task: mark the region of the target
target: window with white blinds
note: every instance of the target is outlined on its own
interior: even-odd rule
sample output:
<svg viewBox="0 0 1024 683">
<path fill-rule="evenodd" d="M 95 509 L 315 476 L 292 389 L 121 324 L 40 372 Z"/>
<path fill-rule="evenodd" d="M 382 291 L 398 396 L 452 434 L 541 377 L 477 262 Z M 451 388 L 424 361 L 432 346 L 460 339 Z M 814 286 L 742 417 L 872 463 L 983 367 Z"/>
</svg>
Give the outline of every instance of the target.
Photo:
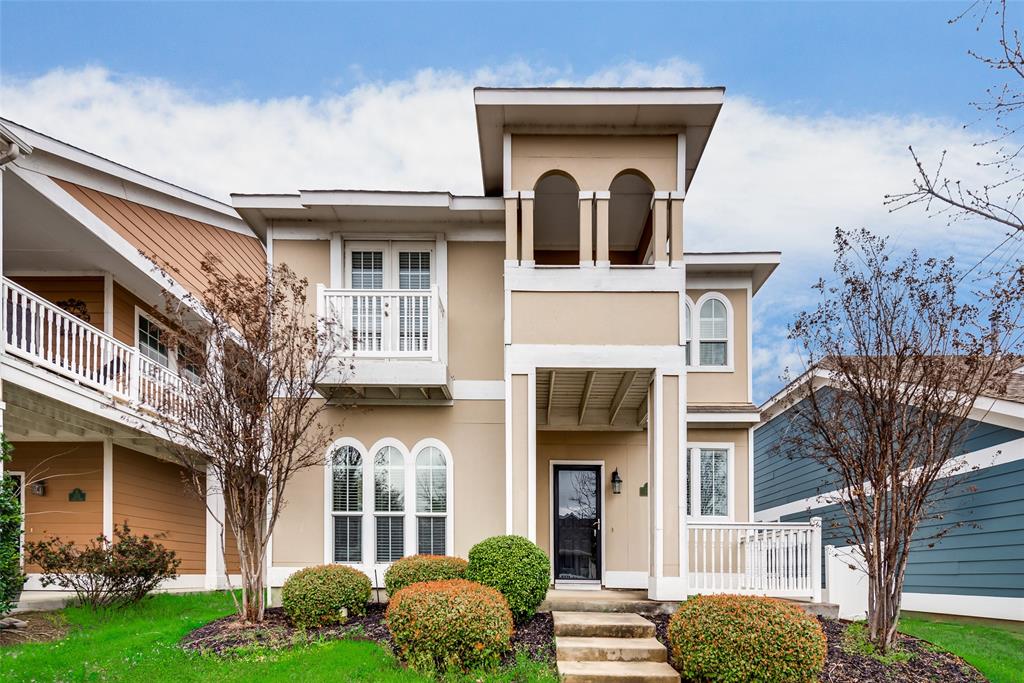
<svg viewBox="0 0 1024 683">
<path fill-rule="evenodd" d="M 332 483 L 331 506 L 334 528 L 334 562 L 362 562 L 362 527 L 363 457 L 356 448 L 349 445 L 337 447 L 331 456 L 331 471 Z"/>
<path fill-rule="evenodd" d="M 695 506 L 698 515 L 702 517 L 728 517 L 730 493 L 729 448 L 718 448 L 702 447 L 691 449 L 687 464 L 687 513 L 691 514 Z M 697 480 L 694 487 L 691 478 L 696 471 Z M 695 493 L 695 501 L 691 499 Z"/>
<path fill-rule="evenodd" d="M 416 502 L 417 524 L 417 546 L 419 554 L 444 555 L 447 549 L 446 535 L 447 517 L 447 462 L 443 453 L 437 447 L 429 446 L 420 451 L 416 457 Z"/>
<path fill-rule="evenodd" d="M 351 288 L 356 289 L 384 289 L 384 251 L 352 251 L 350 257 L 351 279 Z"/>
<path fill-rule="evenodd" d="M 431 288 L 430 261 L 430 251 L 399 251 L 398 260 L 399 289 L 408 290 L 414 290 L 419 289 L 426 290 Z"/>
<path fill-rule="evenodd" d="M 374 461 L 374 498 L 376 563 L 392 562 L 404 556 L 405 471 L 402 453 L 393 446 L 384 446 L 376 453 Z"/>
<path fill-rule="evenodd" d="M 728 362 L 728 313 L 725 304 L 717 298 L 705 300 L 699 310 L 699 365 L 704 366 L 726 366 Z"/>
</svg>

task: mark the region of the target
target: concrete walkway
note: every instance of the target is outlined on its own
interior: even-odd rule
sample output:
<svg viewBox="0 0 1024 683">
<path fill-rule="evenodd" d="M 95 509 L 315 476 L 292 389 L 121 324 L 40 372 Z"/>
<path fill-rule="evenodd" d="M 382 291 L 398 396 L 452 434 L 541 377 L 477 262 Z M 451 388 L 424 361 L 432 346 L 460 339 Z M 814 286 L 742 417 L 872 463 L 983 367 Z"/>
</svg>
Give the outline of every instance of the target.
<svg viewBox="0 0 1024 683">
<path fill-rule="evenodd" d="M 655 624 L 637 614 L 620 612 L 574 612 L 554 611 L 553 615 L 558 673 L 564 683 L 583 683 L 609 681 L 644 683 L 679 683 L 680 675 L 667 663 L 668 657 L 667 649 L 655 638 Z"/>
</svg>

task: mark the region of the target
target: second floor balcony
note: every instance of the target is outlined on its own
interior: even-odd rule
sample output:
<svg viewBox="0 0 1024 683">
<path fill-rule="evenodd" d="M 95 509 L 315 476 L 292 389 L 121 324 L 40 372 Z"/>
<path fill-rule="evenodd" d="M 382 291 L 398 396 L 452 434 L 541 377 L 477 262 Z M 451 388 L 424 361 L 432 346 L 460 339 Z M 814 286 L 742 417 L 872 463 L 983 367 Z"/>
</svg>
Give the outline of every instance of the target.
<svg viewBox="0 0 1024 683">
<path fill-rule="evenodd" d="M 448 367 L 446 310 L 437 286 L 426 289 L 340 289 L 318 288 L 318 316 L 335 326 L 344 334 L 345 346 L 338 353 L 338 362 L 319 387 L 331 399 L 345 402 L 384 403 L 424 401 L 448 401 L 451 397 Z"/>
</svg>

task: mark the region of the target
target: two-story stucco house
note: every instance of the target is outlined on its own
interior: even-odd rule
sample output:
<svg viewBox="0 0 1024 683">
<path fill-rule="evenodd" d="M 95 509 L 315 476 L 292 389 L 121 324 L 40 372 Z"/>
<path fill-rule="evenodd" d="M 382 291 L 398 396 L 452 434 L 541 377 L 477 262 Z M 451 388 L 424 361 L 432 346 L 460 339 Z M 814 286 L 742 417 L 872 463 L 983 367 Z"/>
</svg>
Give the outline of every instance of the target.
<svg viewBox="0 0 1024 683">
<path fill-rule="evenodd" d="M 780 262 L 778 252 L 693 253 L 686 250 L 685 206 L 723 103 L 722 88 L 571 89 L 477 89 L 475 99 L 483 189 L 481 197 L 414 191 L 301 190 L 291 194 L 233 194 L 231 208 L 15 126 L 6 140 L 35 148 L 4 171 L 5 430 L 17 445 L 11 471 L 26 471 L 34 458 L 77 453 L 81 474 L 48 480 L 45 495 L 26 494 L 27 537 L 41 530 L 92 535 L 127 516 L 168 532 L 168 543 L 189 553 L 206 585 L 218 585 L 218 546 L 200 502 L 174 498 L 168 483 L 175 468 L 160 460 L 159 435 L 146 431 L 145 378 L 176 382 L 176 353 L 159 342 L 160 321 L 148 316 L 160 287 L 202 287 L 195 260 L 207 249 L 230 256 L 241 269 L 284 263 L 309 280 L 309 312 L 335 320 L 351 335 L 352 345 L 319 387 L 339 439 L 324 453 L 324 466 L 304 471 L 291 482 L 268 560 L 269 583 L 276 588 L 298 568 L 333 561 L 359 567 L 381 585 L 385 568 L 398 557 L 420 553 L 462 555 L 485 537 L 513 532 L 535 541 L 550 555 L 553 586 L 639 588 L 655 599 L 678 599 L 697 592 L 754 593 L 820 599 L 820 528 L 815 522 L 753 523 L 752 433 L 760 414 L 751 401 L 752 299 Z M 134 374 L 104 373 L 37 345 L 30 331 L 39 328 L 38 309 L 123 356 Z M 137 250 L 161 254 L 182 271 L 174 282 L 149 268 Z M 87 323 L 60 307 L 70 297 L 90 301 Z M 75 515 L 32 516 L 46 498 Z M 172 501 L 145 515 L 140 501 Z M 68 503 L 71 487 L 86 491 L 85 502 Z"/>
</svg>

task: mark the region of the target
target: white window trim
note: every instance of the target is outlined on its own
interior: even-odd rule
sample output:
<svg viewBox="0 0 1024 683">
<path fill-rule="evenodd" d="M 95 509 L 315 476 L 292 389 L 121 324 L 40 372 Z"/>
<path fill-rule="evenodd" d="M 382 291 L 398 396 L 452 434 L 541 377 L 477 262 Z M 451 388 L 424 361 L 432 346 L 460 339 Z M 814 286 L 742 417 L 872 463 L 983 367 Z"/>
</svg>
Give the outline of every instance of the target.
<svg viewBox="0 0 1024 683">
<path fill-rule="evenodd" d="M 688 442 L 686 446 L 690 464 L 690 488 L 691 514 L 687 516 L 688 520 L 696 522 L 735 522 L 735 495 L 736 491 L 735 444 L 731 442 Z M 701 449 L 727 450 L 727 469 L 728 473 L 727 506 L 728 514 L 724 516 L 711 516 L 698 514 L 701 508 L 700 491 L 700 459 L 699 454 Z M 686 477 L 685 469 L 681 476 Z M 685 500 L 681 503 L 685 508 Z"/>
<path fill-rule="evenodd" d="M 140 343 L 140 334 L 139 317 L 145 318 L 152 325 L 160 329 L 161 331 L 166 332 L 166 326 L 160 323 L 150 314 L 143 309 L 136 305 L 134 308 L 134 347 L 135 351 L 149 360 L 155 363 L 158 362 L 142 353 Z M 167 369 L 176 372 L 176 354 L 172 350 L 169 345 L 165 344 L 167 348 L 168 362 Z"/>
<path fill-rule="evenodd" d="M 450 449 L 441 441 L 435 438 L 425 438 L 416 443 L 410 451 L 413 468 L 413 486 L 415 486 L 415 471 L 416 459 L 422 450 L 429 447 L 435 447 L 441 452 L 445 459 L 446 467 L 446 510 L 444 514 L 445 520 L 445 547 L 446 555 L 454 556 L 454 524 L 453 505 L 454 483 L 453 479 L 454 465 Z M 421 514 L 416 511 L 415 499 L 411 505 L 407 502 L 407 508 L 411 508 L 414 545 L 409 554 L 418 554 L 419 545 L 418 538 L 418 524 L 415 518 Z M 441 513 L 422 513 L 426 516 L 439 517 Z M 415 488 L 411 489 L 415 492 Z"/>
<path fill-rule="evenodd" d="M 712 291 L 704 294 L 695 302 L 691 319 L 691 323 L 696 322 L 699 331 L 700 319 L 700 311 L 703 304 L 707 301 L 712 299 L 720 301 L 725 306 L 727 322 L 727 332 L 726 343 L 727 351 L 726 366 L 700 365 L 700 345 L 701 337 L 698 331 L 694 336 L 694 345 L 691 349 L 691 367 L 693 372 L 734 372 L 734 354 L 735 346 L 734 313 L 732 305 L 728 297 L 720 292 Z"/>
</svg>

